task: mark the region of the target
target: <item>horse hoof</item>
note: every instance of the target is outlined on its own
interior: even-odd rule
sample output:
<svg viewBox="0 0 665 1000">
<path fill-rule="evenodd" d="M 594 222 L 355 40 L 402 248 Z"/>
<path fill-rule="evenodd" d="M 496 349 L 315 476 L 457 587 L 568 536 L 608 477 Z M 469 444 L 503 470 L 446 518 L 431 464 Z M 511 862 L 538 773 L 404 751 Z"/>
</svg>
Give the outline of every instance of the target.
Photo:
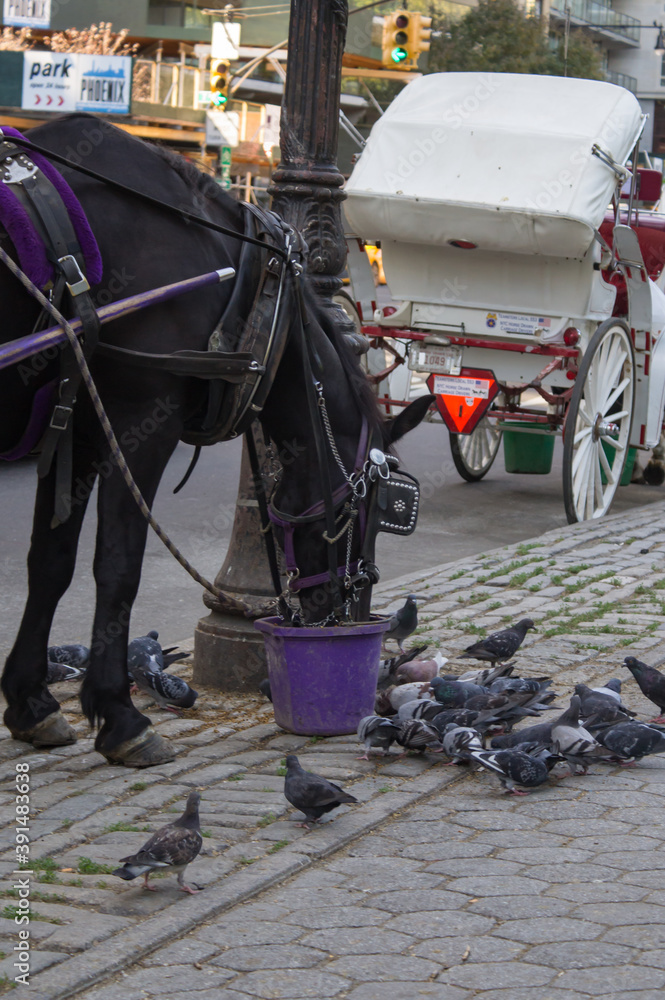
<svg viewBox="0 0 665 1000">
<path fill-rule="evenodd" d="M 59 710 L 47 716 L 32 728 L 24 731 L 10 729 L 12 738 L 30 743 L 37 749 L 69 745 L 77 741 L 76 733 Z"/>
<path fill-rule="evenodd" d="M 152 726 L 148 727 L 135 737 L 124 742 L 111 749 L 107 749 L 100 746 L 95 747 L 106 759 L 110 763 L 139 768 L 148 767 L 171 762 L 175 759 L 175 753 L 168 741 L 159 735 Z"/>
</svg>

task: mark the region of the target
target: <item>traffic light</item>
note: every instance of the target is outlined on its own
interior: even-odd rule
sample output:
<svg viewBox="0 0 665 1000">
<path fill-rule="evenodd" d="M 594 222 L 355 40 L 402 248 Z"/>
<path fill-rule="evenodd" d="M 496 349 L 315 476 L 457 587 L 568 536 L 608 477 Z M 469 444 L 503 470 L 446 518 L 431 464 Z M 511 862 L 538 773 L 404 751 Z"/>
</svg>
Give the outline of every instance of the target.
<svg viewBox="0 0 665 1000">
<path fill-rule="evenodd" d="M 384 20 L 382 43 L 382 63 L 387 68 L 396 69 L 409 68 L 405 64 L 408 59 L 407 43 L 409 38 L 408 31 L 411 16 L 407 10 L 397 10 L 386 16 Z"/>
<path fill-rule="evenodd" d="M 419 13 L 406 10 L 396 10 L 384 18 L 382 42 L 382 63 L 385 68 L 408 70 L 417 68 L 418 58 L 421 52 L 429 51 L 430 43 L 432 18 Z"/>
<path fill-rule="evenodd" d="M 219 107 L 224 107 L 228 101 L 228 90 L 230 82 L 230 64 L 226 61 L 216 61 L 211 65 L 210 78 L 210 87 L 212 103 Z"/>
<path fill-rule="evenodd" d="M 407 45 L 409 52 L 409 57 L 416 63 L 420 53 L 429 51 L 430 47 L 430 40 L 432 33 L 430 26 L 432 23 L 432 18 L 418 13 L 411 13 L 408 32 L 409 38 Z"/>
</svg>

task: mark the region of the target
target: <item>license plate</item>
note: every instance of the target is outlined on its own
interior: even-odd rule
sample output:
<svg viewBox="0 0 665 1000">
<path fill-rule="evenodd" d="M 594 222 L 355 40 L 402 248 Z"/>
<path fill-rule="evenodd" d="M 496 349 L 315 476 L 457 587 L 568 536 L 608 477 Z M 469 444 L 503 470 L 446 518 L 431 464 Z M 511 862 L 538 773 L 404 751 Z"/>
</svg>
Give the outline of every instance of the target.
<svg viewBox="0 0 665 1000">
<path fill-rule="evenodd" d="M 436 348 L 418 345 L 412 342 L 412 346 L 409 354 L 408 367 L 415 371 L 423 371 L 455 375 L 460 373 L 462 362 L 462 347 Z"/>
</svg>

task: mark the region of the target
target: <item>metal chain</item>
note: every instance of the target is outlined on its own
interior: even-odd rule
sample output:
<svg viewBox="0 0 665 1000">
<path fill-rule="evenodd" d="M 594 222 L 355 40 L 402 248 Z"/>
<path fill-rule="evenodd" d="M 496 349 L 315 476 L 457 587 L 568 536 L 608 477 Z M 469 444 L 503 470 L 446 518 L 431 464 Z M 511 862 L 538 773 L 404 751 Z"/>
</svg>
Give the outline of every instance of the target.
<svg viewBox="0 0 665 1000">
<path fill-rule="evenodd" d="M 353 477 L 349 475 L 338 451 L 335 440 L 333 435 L 324 397 L 322 384 L 317 381 L 315 385 L 318 396 L 318 403 L 321 413 L 322 419 L 331 450 L 334 458 L 337 464 L 349 485 L 354 489 L 354 482 Z"/>
</svg>

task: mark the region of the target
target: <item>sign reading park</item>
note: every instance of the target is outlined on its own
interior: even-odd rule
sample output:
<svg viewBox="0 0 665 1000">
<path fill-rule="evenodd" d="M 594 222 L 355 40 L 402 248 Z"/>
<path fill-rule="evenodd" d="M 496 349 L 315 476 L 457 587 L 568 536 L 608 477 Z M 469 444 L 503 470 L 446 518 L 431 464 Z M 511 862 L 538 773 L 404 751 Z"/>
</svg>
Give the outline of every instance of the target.
<svg viewBox="0 0 665 1000">
<path fill-rule="evenodd" d="M 24 55 L 23 76 L 22 109 L 61 112 L 82 111 L 123 114 L 129 114 L 130 108 L 131 74 L 131 57 L 83 54 L 79 53 L 61 53 L 26 51 Z"/>
<path fill-rule="evenodd" d="M 3 7 L 3 25 L 8 26 L 13 26 L 37 28 L 49 28 L 51 16 L 51 0 L 4 0 Z"/>
</svg>

